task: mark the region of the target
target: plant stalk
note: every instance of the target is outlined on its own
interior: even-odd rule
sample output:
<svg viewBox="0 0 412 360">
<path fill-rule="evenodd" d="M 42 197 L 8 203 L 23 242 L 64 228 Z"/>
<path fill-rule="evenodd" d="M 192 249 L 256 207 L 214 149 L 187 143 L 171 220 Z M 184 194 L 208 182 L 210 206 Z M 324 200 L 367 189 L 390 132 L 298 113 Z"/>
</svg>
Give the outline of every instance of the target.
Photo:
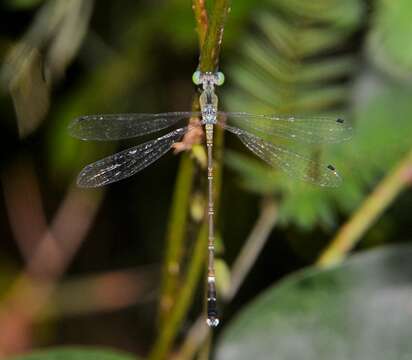
<svg viewBox="0 0 412 360">
<path fill-rule="evenodd" d="M 193 253 L 187 266 L 187 274 L 183 280 L 181 287 L 177 290 L 178 278 L 172 274 L 173 280 L 166 280 L 169 276 L 166 263 L 164 286 L 167 291 L 162 296 L 176 294 L 175 299 L 166 316 L 162 317 L 162 324 L 159 335 L 149 356 L 149 360 L 158 360 L 165 359 L 177 335 L 180 326 L 190 305 L 201 275 L 207 252 L 207 224 L 203 223 L 199 230 L 194 246 Z M 229 9 L 229 0 L 215 0 L 210 17 L 207 13 L 204 0 L 194 0 L 193 6 L 198 32 L 201 51 L 199 69 L 204 72 L 213 71 L 217 67 L 222 39 L 225 19 Z M 178 204 L 173 206 L 171 225 L 179 226 L 179 236 L 177 240 L 169 237 L 169 241 L 178 241 L 177 246 L 168 244 L 170 251 L 166 257 L 167 261 L 173 267 L 177 264 L 176 260 L 181 260 L 184 232 L 186 227 L 186 221 L 178 220 L 180 215 L 174 214 L 179 209 L 184 211 L 185 218 L 190 204 L 186 201 L 184 210 Z M 217 130 L 215 140 L 215 196 L 218 201 L 221 185 L 221 169 L 223 145 L 223 132 Z M 182 197 L 186 200 L 190 199 L 191 189 L 187 186 L 181 191 L 177 188 L 175 192 L 176 196 L 174 201 L 179 201 L 178 197 Z M 192 184 L 194 176 L 194 170 L 190 180 L 185 179 Z M 183 180 L 177 182 L 177 186 L 182 185 Z"/>
<path fill-rule="evenodd" d="M 179 166 L 178 174 L 173 197 L 171 213 L 167 231 L 166 244 L 166 253 L 163 271 L 163 281 L 160 299 L 159 318 L 161 328 L 167 320 L 174 306 L 175 295 L 179 285 L 179 280 L 181 275 L 180 266 L 184 251 L 186 231 L 188 220 L 188 213 L 187 209 L 190 207 L 190 203 L 195 170 L 195 165 L 189 153 L 184 153 Z"/>
<path fill-rule="evenodd" d="M 340 230 L 330 244 L 318 259 L 317 265 L 321 267 L 328 267 L 340 263 L 347 255 L 358 243 L 367 230 L 372 226 L 402 191 L 411 183 L 412 161 L 412 149 L 399 163 L 392 172 L 383 179 L 346 224 L 342 226 Z"/>
</svg>

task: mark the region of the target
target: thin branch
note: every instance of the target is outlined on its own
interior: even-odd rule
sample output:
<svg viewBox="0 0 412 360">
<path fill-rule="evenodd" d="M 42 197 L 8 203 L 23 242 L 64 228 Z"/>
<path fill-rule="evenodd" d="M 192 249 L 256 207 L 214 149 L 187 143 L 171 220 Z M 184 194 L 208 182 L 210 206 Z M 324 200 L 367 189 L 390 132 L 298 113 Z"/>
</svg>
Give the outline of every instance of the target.
<svg viewBox="0 0 412 360">
<path fill-rule="evenodd" d="M 6 209 L 13 234 L 22 255 L 25 261 L 29 261 L 39 241 L 46 232 L 48 227 L 43 205 L 38 178 L 37 178 L 32 160 L 28 158 L 23 158 L 8 168 L 2 175 L 3 194 L 6 206 Z"/>
<path fill-rule="evenodd" d="M 316 264 L 321 267 L 327 267 L 341 262 L 347 255 L 358 243 L 367 230 L 372 226 L 397 197 L 411 182 L 412 160 L 412 150 L 400 162 L 393 171 L 386 176 L 375 189 L 371 195 L 365 200 L 363 204 L 352 217 L 340 230 L 336 236 L 327 248 L 321 255 Z"/>
<path fill-rule="evenodd" d="M 231 301 L 238 291 L 241 285 L 253 266 L 265 244 L 277 221 L 278 207 L 273 199 L 265 199 L 261 212 L 258 219 L 245 243 L 232 268 L 230 288 L 226 295 L 226 301 Z"/>
<path fill-rule="evenodd" d="M 195 323 L 191 327 L 185 338 L 183 343 L 179 349 L 176 353 L 172 358 L 172 360 L 186 360 L 193 359 L 195 354 L 207 338 L 210 332 L 209 328 L 206 324 L 203 316 L 199 316 Z"/>
</svg>

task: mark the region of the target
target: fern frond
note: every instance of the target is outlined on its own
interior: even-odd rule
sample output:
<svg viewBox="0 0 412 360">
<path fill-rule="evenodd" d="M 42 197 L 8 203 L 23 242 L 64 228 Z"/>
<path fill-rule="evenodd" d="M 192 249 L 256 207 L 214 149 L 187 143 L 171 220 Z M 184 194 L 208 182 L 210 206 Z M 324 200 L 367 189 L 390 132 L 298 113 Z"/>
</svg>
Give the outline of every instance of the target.
<svg viewBox="0 0 412 360">
<path fill-rule="evenodd" d="M 315 113 L 343 113 L 349 97 L 348 80 L 353 74 L 356 62 L 353 55 L 341 51 L 345 41 L 361 23 L 362 1 L 354 0 L 343 2 L 332 0 L 319 0 L 308 2 L 285 0 L 271 0 L 272 7 L 256 14 L 254 19 L 259 32 L 253 35 L 246 35 L 242 43 L 239 60 L 230 67 L 234 86 L 226 95 L 225 99 L 229 109 L 260 113 L 288 113 L 292 114 Z M 349 191 L 352 195 L 351 199 L 357 201 L 361 198 L 359 186 L 353 186 L 351 182 L 347 183 L 339 190 L 326 190 L 296 181 L 281 173 L 270 170 L 258 160 L 248 156 L 230 153 L 227 158 L 228 163 L 241 174 L 242 184 L 249 190 L 264 194 L 273 193 L 281 194 L 283 201 L 281 216 L 283 222 L 292 222 L 304 228 L 311 228 L 320 222 L 329 226 L 333 224 L 336 208 L 346 209 L 347 205 L 342 194 Z M 327 160 L 340 165 L 344 164 L 346 155 L 336 147 L 321 152 L 328 155 Z M 314 154 L 320 149 L 313 147 Z"/>
</svg>

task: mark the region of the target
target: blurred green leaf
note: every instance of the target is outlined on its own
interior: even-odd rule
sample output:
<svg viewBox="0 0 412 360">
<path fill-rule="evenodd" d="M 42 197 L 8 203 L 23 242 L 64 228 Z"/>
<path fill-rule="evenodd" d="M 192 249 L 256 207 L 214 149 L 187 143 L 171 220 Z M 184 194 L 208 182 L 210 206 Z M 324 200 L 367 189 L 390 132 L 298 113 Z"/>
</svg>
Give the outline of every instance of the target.
<svg viewBox="0 0 412 360">
<path fill-rule="evenodd" d="M 384 70 L 401 80 L 412 80 L 411 72 L 412 68 L 412 24 L 411 20 L 412 6 L 412 2 L 408 0 L 391 1 L 379 0 L 377 6 L 374 16 L 373 26 L 369 34 L 368 43 L 368 54 L 371 61 Z"/>
<path fill-rule="evenodd" d="M 20 137 L 25 137 L 38 128 L 48 112 L 50 103 L 51 85 L 62 78 L 67 68 L 77 53 L 88 29 L 89 20 L 93 9 L 93 1 L 74 0 L 70 1 L 62 0 L 48 1 L 37 11 L 36 16 L 24 35 L 8 53 L 0 69 L 0 84 L 9 91 L 12 97 L 16 113 Z"/>
<path fill-rule="evenodd" d="M 317 21 L 331 25 L 335 27 L 342 27 L 349 28 L 357 26 L 364 12 L 364 3 L 357 0 L 348 0 L 344 1 L 336 0 L 326 0 L 306 1 L 308 2 L 297 0 L 272 0 L 273 4 L 283 10 L 293 15 L 304 18 L 311 21 Z"/>
<path fill-rule="evenodd" d="M 8 7 L 18 9 L 28 9 L 39 5 L 45 1 L 46 0 L 5 0 L 5 3 Z"/>
<path fill-rule="evenodd" d="M 244 309 L 225 331 L 218 345 L 216 358 L 227 360 L 271 359 L 340 360 L 354 359 L 371 360 L 412 359 L 412 344 L 410 337 L 412 330 L 412 314 L 410 310 L 412 267 L 412 246 L 393 246 L 356 255 L 340 266 L 329 270 L 310 268 L 295 274 L 268 290 Z"/>
<path fill-rule="evenodd" d="M 133 355 L 102 348 L 74 347 L 63 347 L 59 348 L 55 348 L 46 350 L 36 351 L 32 353 L 11 358 L 14 360 L 90 360 L 94 359 L 105 360 L 137 360 L 137 358 Z"/>
<path fill-rule="evenodd" d="M 219 293 L 224 294 L 228 294 L 229 290 L 230 290 L 231 278 L 231 274 L 230 269 L 227 263 L 223 260 L 219 258 L 215 260 L 215 266 L 216 278 L 218 279 L 217 284 L 217 288 Z"/>
<path fill-rule="evenodd" d="M 373 73 L 366 76 L 356 84 L 354 96 L 363 97 L 356 106 L 354 113 L 357 125 L 355 138 L 348 155 L 352 158 L 352 168 L 356 168 L 366 178 L 372 173 L 381 173 L 387 170 L 411 148 L 410 137 L 412 133 L 412 124 L 410 120 L 412 115 L 412 105 L 410 100 L 412 95 L 412 88 L 389 83 L 377 84 Z"/>
</svg>

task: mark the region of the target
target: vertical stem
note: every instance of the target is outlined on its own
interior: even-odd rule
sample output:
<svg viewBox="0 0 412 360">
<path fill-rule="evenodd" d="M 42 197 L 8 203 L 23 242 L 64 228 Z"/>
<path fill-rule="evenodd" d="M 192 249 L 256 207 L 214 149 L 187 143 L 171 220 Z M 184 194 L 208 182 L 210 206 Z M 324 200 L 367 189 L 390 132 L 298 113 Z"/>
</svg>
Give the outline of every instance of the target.
<svg viewBox="0 0 412 360">
<path fill-rule="evenodd" d="M 149 360 L 161 360 L 165 359 L 176 336 L 180 325 L 191 303 L 196 286 L 202 273 L 202 267 L 204 263 L 206 254 L 205 249 L 208 241 L 206 224 L 203 224 L 200 229 L 196 240 L 192 256 L 187 266 L 187 274 L 183 282 L 181 287 L 177 292 L 174 304 L 170 314 L 164 322 L 156 341 L 149 356 Z M 224 27 L 224 22 L 229 11 L 229 0 L 215 0 L 208 25 L 206 21 L 209 16 L 199 16 L 205 11 L 204 0 L 194 0 L 194 7 L 199 36 L 199 42 L 202 47 L 199 69 L 204 72 L 214 71 L 217 67 Z M 216 180 L 215 189 L 219 188 L 221 183 L 220 158 L 219 159 L 219 164 L 216 164 Z M 222 145 L 223 139 L 222 130 L 217 132 L 217 142 Z M 203 45 L 202 34 L 206 34 Z M 199 13 L 198 9 L 202 9 Z"/>
<path fill-rule="evenodd" d="M 210 18 L 206 36 L 201 53 L 199 67 L 201 72 L 215 72 L 218 68 L 219 58 L 223 37 L 225 21 L 230 10 L 230 0 L 215 0 Z"/>
<path fill-rule="evenodd" d="M 187 152 L 182 157 L 179 167 L 177 180 L 175 186 L 169 223 L 168 226 L 166 240 L 166 252 L 163 270 L 163 281 L 160 299 L 159 318 L 161 327 L 170 315 L 174 305 L 175 294 L 178 287 L 178 282 L 180 275 L 180 265 L 183 253 L 184 242 L 188 220 L 187 210 L 190 205 L 190 197 L 193 184 L 195 165 Z"/>
<path fill-rule="evenodd" d="M 258 219 L 255 224 L 233 266 L 231 271 L 232 275 L 230 288 L 224 299 L 228 302 L 231 301 L 243 282 L 252 267 L 268 238 L 277 220 L 278 209 L 278 205 L 272 198 L 265 199 Z M 205 342 L 210 332 L 204 321 L 203 317 L 199 317 L 186 336 L 182 345 L 178 351 L 174 355 L 173 360 L 186 360 L 193 359 L 194 355 Z"/>
<path fill-rule="evenodd" d="M 199 41 L 199 48 L 202 49 L 206 37 L 208 26 L 208 16 L 205 3 L 205 0 L 193 0 L 192 8 L 194 13 L 198 35 Z"/>
<path fill-rule="evenodd" d="M 173 310 L 167 320 L 164 324 L 148 358 L 150 360 L 162 360 L 166 358 L 179 329 L 181 323 L 193 299 L 193 294 L 201 276 L 205 258 L 205 248 L 207 244 L 207 228 L 205 224 L 203 224 L 199 232 L 191 258 L 188 271 L 181 287 L 176 294 L 176 301 Z"/>
</svg>

